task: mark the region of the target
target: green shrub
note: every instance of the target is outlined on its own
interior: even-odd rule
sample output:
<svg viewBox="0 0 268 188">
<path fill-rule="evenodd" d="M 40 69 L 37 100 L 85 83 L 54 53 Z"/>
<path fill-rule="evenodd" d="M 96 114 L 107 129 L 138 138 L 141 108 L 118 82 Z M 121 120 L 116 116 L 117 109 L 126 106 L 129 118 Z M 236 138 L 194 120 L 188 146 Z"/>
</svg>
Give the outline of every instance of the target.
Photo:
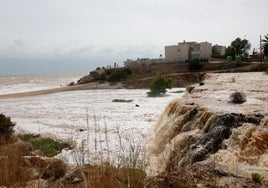
<svg viewBox="0 0 268 188">
<path fill-rule="evenodd" d="M 257 173 L 252 173 L 251 176 L 253 181 L 257 183 L 262 184 L 262 180 L 265 178 L 263 176 Z"/>
<path fill-rule="evenodd" d="M 36 134 L 24 134 L 22 135 L 18 135 L 19 138 L 24 141 L 27 142 L 31 143 L 32 145 L 35 150 L 40 150 L 44 155 L 48 157 L 52 157 L 60 153 L 62 149 L 67 148 L 71 148 L 71 146 L 69 143 L 57 141 L 58 140 L 54 140 L 51 138 L 42 138 L 40 135 Z"/>
<path fill-rule="evenodd" d="M 171 79 L 167 79 L 161 76 L 159 76 L 150 84 L 149 89 L 150 87 L 150 92 L 146 93 L 151 97 L 160 96 L 166 93 L 166 89 L 172 87 L 172 81 Z"/>
<path fill-rule="evenodd" d="M 5 144 L 5 143 L 10 141 L 10 139 L 12 136 L 14 132 L 13 127 L 16 125 L 9 119 L 11 118 L 4 115 L 5 114 L 0 114 L 0 144 Z M 5 140 L 2 140 L 3 138 Z M 2 139 L 1 138 L 2 136 Z"/>
<path fill-rule="evenodd" d="M 191 70 L 199 70 L 203 68 L 203 66 L 200 61 L 199 59 L 193 59 L 189 61 L 189 64 L 188 69 Z"/>
<path fill-rule="evenodd" d="M 108 81 L 111 82 L 118 82 L 126 78 L 127 76 L 132 74 L 132 73 L 131 69 L 127 68 L 119 68 L 121 69 L 115 68 L 117 69 L 110 69 L 105 71 L 105 72 L 108 77 Z"/>
<path fill-rule="evenodd" d="M 106 76 L 105 73 L 102 73 L 100 77 L 100 81 L 105 81 L 106 80 Z"/>
</svg>

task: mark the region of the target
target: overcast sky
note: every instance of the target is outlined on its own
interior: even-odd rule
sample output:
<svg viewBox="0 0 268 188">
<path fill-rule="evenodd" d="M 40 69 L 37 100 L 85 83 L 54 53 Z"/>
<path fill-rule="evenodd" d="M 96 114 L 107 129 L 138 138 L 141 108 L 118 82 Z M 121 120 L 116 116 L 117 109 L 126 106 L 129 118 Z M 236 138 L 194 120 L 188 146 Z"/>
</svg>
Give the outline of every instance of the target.
<svg viewBox="0 0 268 188">
<path fill-rule="evenodd" d="M 144 57 L 155 58 L 164 53 L 164 46 L 171 45 L 183 40 L 200 42 L 207 41 L 216 44 L 228 46 L 236 37 L 245 38 L 252 44 L 252 48 L 258 48 L 260 35 L 268 34 L 267 14 L 268 0 L 141 0 L 17 0 L 0 0 L 0 74 L 15 74 L 78 71 L 87 72 L 99 66 L 111 65 L 115 62 L 122 65 L 124 60 L 128 58 L 133 59 Z"/>
</svg>

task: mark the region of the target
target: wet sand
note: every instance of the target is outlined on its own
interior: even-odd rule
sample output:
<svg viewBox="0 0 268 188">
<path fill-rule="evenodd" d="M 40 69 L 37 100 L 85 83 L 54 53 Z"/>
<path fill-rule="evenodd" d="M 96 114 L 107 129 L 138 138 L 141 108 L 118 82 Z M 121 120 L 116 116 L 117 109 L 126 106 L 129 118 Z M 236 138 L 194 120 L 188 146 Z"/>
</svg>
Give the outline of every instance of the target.
<svg viewBox="0 0 268 188">
<path fill-rule="evenodd" d="M 87 84 L 83 84 L 71 86 L 67 86 L 55 88 L 41 90 L 24 92 L 15 93 L 7 94 L 0 95 L 0 99 L 16 98 L 27 97 L 42 95 L 51 94 L 61 92 L 72 91 L 79 90 L 83 90 L 102 89 L 118 89 L 125 88 L 121 85 L 123 84 L 110 85 L 109 83 L 104 83 L 100 84 L 98 83 L 89 83 Z"/>
</svg>

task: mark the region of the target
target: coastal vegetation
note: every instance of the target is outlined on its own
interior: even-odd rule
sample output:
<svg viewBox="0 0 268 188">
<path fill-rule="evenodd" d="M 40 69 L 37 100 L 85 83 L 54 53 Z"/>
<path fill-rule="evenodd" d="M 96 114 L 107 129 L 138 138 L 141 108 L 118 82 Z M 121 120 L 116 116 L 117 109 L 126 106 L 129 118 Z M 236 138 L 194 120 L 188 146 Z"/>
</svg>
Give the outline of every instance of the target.
<svg viewBox="0 0 268 188">
<path fill-rule="evenodd" d="M 23 141 L 31 143 L 34 150 L 37 150 L 41 152 L 44 156 L 51 157 L 55 156 L 61 152 L 63 148 L 64 149 L 66 148 L 68 149 L 72 149 L 71 143 L 59 141 L 48 137 L 42 137 L 38 134 L 20 134 L 16 136 Z"/>
<path fill-rule="evenodd" d="M 16 124 L 12 122 L 10 118 L 10 117 L 5 116 L 4 114 L 0 114 L 0 145 L 8 143 L 12 142 L 11 141 L 11 139 L 13 135 L 14 131 L 13 129 L 15 125 Z"/>
<path fill-rule="evenodd" d="M 149 85 L 150 90 L 147 94 L 149 95 L 147 96 L 153 97 L 160 96 L 165 94 L 167 90 L 165 89 L 169 88 L 169 90 L 172 86 L 172 80 L 164 77 L 162 76 L 158 76 L 150 85 L 150 87 Z"/>
<path fill-rule="evenodd" d="M 230 47 L 229 45 L 226 49 L 225 55 L 226 57 L 229 56 L 233 57 L 234 60 L 237 57 L 235 56 L 240 56 L 244 58 L 247 57 L 248 57 L 249 53 L 248 55 L 249 48 L 250 50 L 251 45 L 247 39 L 242 39 L 238 37 L 238 38 L 235 39 L 235 40 L 231 42 Z"/>
<path fill-rule="evenodd" d="M 199 70 L 203 68 L 203 66 L 200 61 L 199 59 L 193 59 L 189 61 L 189 65 L 188 69 L 191 70 Z"/>
<path fill-rule="evenodd" d="M 131 69 L 127 68 L 115 68 L 113 69 L 105 69 L 104 73 L 101 74 L 101 80 L 105 80 L 105 79 L 110 82 L 118 82 L 122 81 L 122 80 L 127 78 L 127 76 L 132 74 L 132 73 Z"/>
<path fill-rule="evenodd" d="M 252 173 L 251 176 L 253 181 L 257 183 L 262 184 L 262 182 L 264 178 L 261 174 L 257 173 Z"/>
<path fill-rule="evenodd" d="M 149 89 L 150 83 L 152 83 L 156 77 L 160 75 L 164 77 L 168 77 L 172 79 L 173 83 L 173 87 L 185 87 L 192 84 L 200 82 L 205 72 L 213 72 L 211 71 L 220 72 L 241 72 L 256 71 L 260 71 L 259 65 L 245 62 L 238 64 L 233 62 L 217 63 L 212 63 L 204 62 L 196 63 L 194 59 L 191 64 L 187 63 L 165 63 L 147 64 L 143 64 L 121 68 L 109 68 L 98 70 L 93 71 L 83 77 L 77 81 L 77 84 L 95 83 L 99 84 L 105 83 L 111 85 L 115 85 L 121 83 L 120 88 L 147 88 Z"/>
</svg>

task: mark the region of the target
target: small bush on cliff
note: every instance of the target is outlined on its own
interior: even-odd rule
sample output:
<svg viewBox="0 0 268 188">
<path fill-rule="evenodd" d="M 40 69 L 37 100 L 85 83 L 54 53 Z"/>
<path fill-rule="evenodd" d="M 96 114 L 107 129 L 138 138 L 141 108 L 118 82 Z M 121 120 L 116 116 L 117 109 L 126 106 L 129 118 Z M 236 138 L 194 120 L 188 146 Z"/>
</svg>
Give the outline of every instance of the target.
<svg viewBox="0 0 268 188">
<path fill-rule="evenodd" d="M 193 59 L 189 61 L 189 65 L 188 69 L 191 70 L 198 70 L 203 68 L 203 66 L 200 61 L 199 59 Z"/>
<path fill-rule="evenodd" d="M 150 87 L 150 92 L 146 93 L 151 97 L 160 96 L 166 93 L 166 89 L 172 87 L 172 81 L 171 79 L 167 79 L 161 76 L 159 76 L 150 84 L 149 89 Z"/>
<path fill-rule="evenodd" d="M 131 69 L 127 68 L 119 68 L 115 69 L 110 69 L 105 71 L 106 74 L 108 78 L 109 83 L 110 82 L 118 82 L 126 78 L 127 76 L 132 74 L 132 73 Z"/>
<path fill-rule="evenodd" d="M 262 180 L 265 178 L 263 176 L 257 173 L 252 173 L 251 176 L 253 181 L 257 183 L 262 184 Z"/>
<path fill-rule="evenodd" d="M 231 102 L 235 103 L 236 104 L 241 104 L 245 102 L 246 102 L 246 95 L 244 93 L 240 92 L 235 92 L 231 94 L 230 97 Z"/>
<path fill-rule="evenodd" d="M 6 117 L 4 114 L 0 114 L 0 145 L 3 144 L 8 143 L 10 140 L 14 132 L 13 128 L 15 125 L 10 119 L 10 117 Z"/>
</svg>

